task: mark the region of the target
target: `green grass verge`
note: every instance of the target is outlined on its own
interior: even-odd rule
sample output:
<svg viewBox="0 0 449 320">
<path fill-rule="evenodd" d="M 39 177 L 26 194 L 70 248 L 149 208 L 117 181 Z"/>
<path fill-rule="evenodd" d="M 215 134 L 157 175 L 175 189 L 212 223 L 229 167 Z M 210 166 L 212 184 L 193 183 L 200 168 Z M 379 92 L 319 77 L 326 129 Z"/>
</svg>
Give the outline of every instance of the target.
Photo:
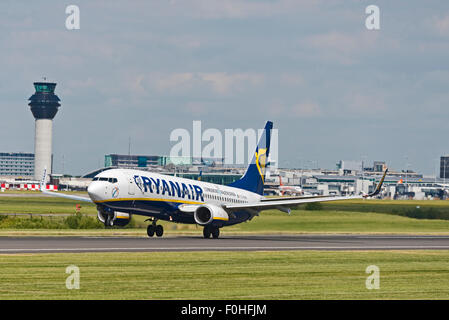
<svg viewBox="0 0 449 320">
<path fill-rule="evenodd" d="M 449 234 L 449 220 L 437 219 L 425 219 L 428 215 L 424 214 L 418 218 L 410 218 L 405 212 L 438 212 L 442 215 L 449 213 L 449 201 L 400 201 L 378 200 L 354 200 L 329 203 L 324 203 L 315 210 L 304 210 L 304 206 L 292 211 L 290 216 L 277 210 L 265 211 L 251 221 L 222 229 L 223 234 L 242 233 L 410 233 L 433 234 Z M 127 229 L 122 231 L 117 229 L 111 230 L 95 229 L 91 231 L 76 231 L 67 228 L 71 226 L 80 227 L 86 226 L 93 227 L 101 225 L 91 222 L 87 223 L 71 224 L 65 223 L 62 217 L 42 217 L 38 215 L 57 214 L 75 214 L 75 202 L 71 200 L 48 197 L 29 197 L 26 193 L 21 196 L 0 196 L 0 213 L 29 213 L 33 218 L 21 216 L 0 219 L 0 235 L 40 235 L 44 234 L 57 235 L 61 234 L 70 235 L 80 234 L 85 235 L 97 234 L 104 235 L 137 235 L 146 236 L 145 230 L 139 229 L 147 227 L 146 217 L 134 215 L 132 220 L 134 228 L 139 230 Z M 160 222 L 164 226 L 166 235 L 185 234 L 201 234 L 202 228 L 193 225 L 177 224 L 165 222 Z M 81 212 L 95 219 L 96 213 L 96 208 L 94 204 L 82 203 Z"/>
<path fill-rule="evenodd" d="M 0 255 L 0 299 L 224 299 L 449 299 L 449 251 L 345 252 L 289 251 L 285 252 L 203 252 L 111 253 Z M 68 275 L 64 272 L 69 264 L 80 267 L 80 290 L 68 290 L 64 284 Z M 369 265 L 377 265 L 380 270 L 380 290 L 368 290 L 365 285 L 368 275 L 364 272 Z"/>
<path fill-rule="evenodd" d="M 294 210 L 290 216 L 283 213 L 267 211 L 256 217 L 251 221 L 221 229 L 222 235 L 263 233 L 268 234 L 320 233 L 380 233 L 425 234 L 449 234 L 449 220 L 421 220 L 398 216 L 374 213 L 356 212 L 322 211 L 312 211 Z M 16 229 L 0 229 L 0 235 L 103 235 L 107 236 L 114 235 L 139 236 L 146 237 L 146 230 L 142 228 L 114 229 L 92 229 L 88 230 L 72 229 Z M 185 234 L 202 235 L 202 228 L 195 225 L 177 224 L 166 222 L 159 222 L 164 226 L 165 236 Z M 135 225 L 146 224 L 143 217 L 133 217 Z M 25 220 L 26 218 L 14 218 Z"/>
<path fill-rule="evenodd" d="M 364 212 L 319 211 L 316 211 L 294 210 L 290 216 L 277 212 L 272 212 L 268 211 L 263 213 L 249 222 L 240 224 L 224 230 L 229 230 L 247 232 L 263 232 L 268 231 L 275 232 L 336 233 L 449 233 L 449 221 L 445 220 L 421 220 L 398 216 Z"/>
<path fill-rule="evenodd" d="M 324 210 L 362 212 L 370 212 L 383 213 L 409 217 L 419 219 L 440 219 L 449 220 L 449 201 L 436 200 L 430 201 L 402 200 L 351 200 L 347 201 L 343 201 L 320 203 L 320 207 Z"/>
<path fill-rule="evenodd" d="M 0 213 L 19 213 L 42 214 L 46 214 L 57 213 L 59 214 L 76 213 L 76 206 L 77 202 L 67 199 L 53 197 L 34 195 L 36 196 L 28 196 L 28 192 L 14 196 L 1 195 L 0 200 Z M 81 212 L 85 214 L 96 214 L 96 207 L 94 203 L 82 202 L 81 205 Z"/>
</svg>

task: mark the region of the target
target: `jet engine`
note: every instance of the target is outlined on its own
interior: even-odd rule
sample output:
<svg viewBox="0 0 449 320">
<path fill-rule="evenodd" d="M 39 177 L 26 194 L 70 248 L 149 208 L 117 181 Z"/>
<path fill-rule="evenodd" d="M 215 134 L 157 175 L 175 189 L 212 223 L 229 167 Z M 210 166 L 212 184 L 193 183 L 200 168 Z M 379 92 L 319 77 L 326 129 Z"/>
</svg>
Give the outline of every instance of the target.
<svg viewBox="0 0 449 320">
<path fill-rule="evenodd" d="M 132 217 L 132 215 L 127 213 L 117 211 L 107 212 L 101 209 L 98 209 L 98 212 L 97 217 L 99 221 L 105 224 L 105 226 L 118 226 L 122 227 L 127 225 L 130 221 Z"/>
<path fill-rule="evenodd" d="M 215 205 L 207 204 L 205 205 L 200 206 L 195 210 L 194 214 L 194 218 L 196 223 L 200 225 L 206 225 L 211 224 L 214 220 L 218 220 L 227 221 L 229 218 L 228 213 L 221 207 Z"/>
</svg>

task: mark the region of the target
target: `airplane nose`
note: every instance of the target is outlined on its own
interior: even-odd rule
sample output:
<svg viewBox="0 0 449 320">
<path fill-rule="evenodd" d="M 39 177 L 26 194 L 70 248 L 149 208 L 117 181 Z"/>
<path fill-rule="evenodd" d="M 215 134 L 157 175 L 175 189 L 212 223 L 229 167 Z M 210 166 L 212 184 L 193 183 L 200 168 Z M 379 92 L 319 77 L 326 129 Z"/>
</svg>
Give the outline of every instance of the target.
<svg viewBox="0 0 449 320">
<path fill-rule="evenodd" d="M 90 198 L 94 201 L 102 200 L 102 199 L 104 195 L 104 189 L 101 183 L 92 182 L 88 187 L 87 191 Z"/>
</svg>

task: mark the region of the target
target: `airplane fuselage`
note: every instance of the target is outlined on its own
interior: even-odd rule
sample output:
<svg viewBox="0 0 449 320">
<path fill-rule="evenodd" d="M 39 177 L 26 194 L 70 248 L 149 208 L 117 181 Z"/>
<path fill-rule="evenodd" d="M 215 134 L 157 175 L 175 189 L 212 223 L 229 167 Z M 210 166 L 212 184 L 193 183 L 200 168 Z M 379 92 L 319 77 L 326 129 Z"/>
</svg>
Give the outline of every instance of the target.
<svg viewBox="0 0 449 320">
<path fill-rule="evenodd" d="M 129 169 L 111 169 L 103 172 L 96 176 L 88 188 L 89 196 L 98 207 L 106 212 L 115 211 L 152 217 L 157 219 L 175 222 L 196 224 L 193 214 L 179 208 L 191 205 L 195 206 L 208 204 L 220 207 L 227 204 L 239 204 L 259 202 L 262 197 L 258 194 L 241 189 L 232 187 L 151 172 Z M 223 226 L 230 225 L 246 221 L 252 217 L 251 212 L 239 211 L 228 217 L 214 221 L 214 225 Z"/>
</svg>

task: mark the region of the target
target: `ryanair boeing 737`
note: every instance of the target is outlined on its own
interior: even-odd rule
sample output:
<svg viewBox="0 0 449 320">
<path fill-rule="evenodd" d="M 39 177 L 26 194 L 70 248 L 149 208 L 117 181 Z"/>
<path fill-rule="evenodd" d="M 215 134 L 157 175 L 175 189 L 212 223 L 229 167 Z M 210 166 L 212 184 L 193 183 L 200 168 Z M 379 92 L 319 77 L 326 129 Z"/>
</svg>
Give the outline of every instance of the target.
<svg viewBox="0 0 449 320">
<path fill-rule="evenodd" d="M 147 229 L 147 233 L 150 238 L 155 234 L 160 238 L 163 234 L 163 227 L 157 224 L 158 219 L 178 223 L 197 224 L 204 227 L 203 232 L 204 238 L 219 238 L 220 228 L 250 220 L 264 210 L 276 209 L 290 214 L 290 208 L 306 203 L 354 199 L 359 199 L 373 196 L 378 194 L 386 174 L 387 169 L 373 194 L 357 196 L 335 197 L 318 196 L 312 197 L 289 197 L 267 198 L 263 196 L 265 174 L 267 161 L 270 149 L 270 139 L 273 122 L 267 122 L 263 133 L 254 153 L 252 160 L 242 178 L 227 186 L 144 171 L 129 169 L 113 169 L 104 171 L 96 176 L 87 188 L 89 198 L 62 194 L 46 191 L 44 185 L 46 178 L 45 172 L 41 188 L 43 193 L 75 200 L 92 202 L 96 204 L 98 211 L 98 219 L 107 226 L 123 226 L 128 224 L 133 214 L 147 216 L 152 222 Z"/>
</svg>

